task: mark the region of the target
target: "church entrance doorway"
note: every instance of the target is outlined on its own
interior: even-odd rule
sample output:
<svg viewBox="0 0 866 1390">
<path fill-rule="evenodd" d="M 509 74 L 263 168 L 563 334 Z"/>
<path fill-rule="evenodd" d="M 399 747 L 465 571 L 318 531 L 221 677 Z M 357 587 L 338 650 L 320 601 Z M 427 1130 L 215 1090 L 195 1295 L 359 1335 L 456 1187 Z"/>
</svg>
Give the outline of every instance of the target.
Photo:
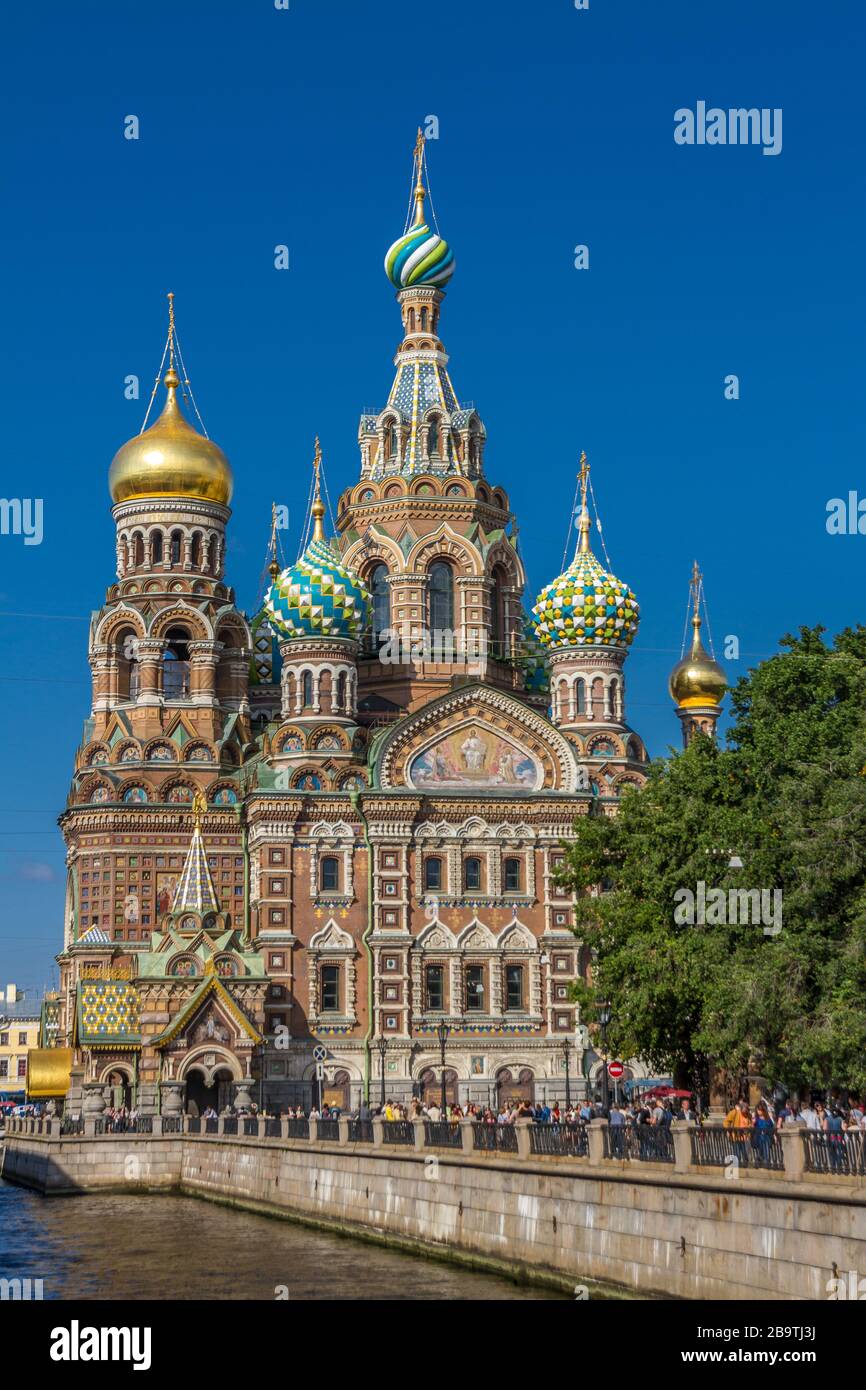
<svg viewBox="0 0 866 1390">
<path fill-rule="evenodd" d="M 442 1088 L 441 1073 L 435 1071 L 431 1068 L 427 1068 L 422 1073 L 419 1079 L 418 1087 L 423 1103 L 428 1106 L 434 1105 L 441 1106 Z M 458 1079 L 456 1071 L 446 1067 L 445 1072 L 445 1080 L 446 1100 L 448 1105 L 456 1105 L 458 1101 Z"/>
<path fill-rule="evenodd" d="M 133 1103 L 133 1084 L 129 1077 L 123 1071 L 113 1071 L 109 1074 L 105 1087 L 105 1094 L 109 1105 L 116 1109 L 123 1107 L 131 1110 Z"/>
<path fill-rule="evenodd" d="M 517 1105 L 524 1101 L 532 1105 L 534 1098 L 534 1074 L 530 1068 L 521 1068 L 516 1077 L 511 1069 L 505 1068 L 498 1072 L 496 1077 L 498 1098 L 500 1107 L 504 1104 Z"/>
<path fill-rule="evenodd" d="M 214 1108 L 219 1115 L 232 1104 L 233 1092 L 233 1083 L 230 1071 L 226 1068 L 219 1069 L 215 1072 L 213 1082 L 208 1086 L 206 1073 L 199 1067 L 192 1067 L 186 1075 L 186 1111 L 191 1115 L 201 1115 L 207 1108 Z"/>
</svg>

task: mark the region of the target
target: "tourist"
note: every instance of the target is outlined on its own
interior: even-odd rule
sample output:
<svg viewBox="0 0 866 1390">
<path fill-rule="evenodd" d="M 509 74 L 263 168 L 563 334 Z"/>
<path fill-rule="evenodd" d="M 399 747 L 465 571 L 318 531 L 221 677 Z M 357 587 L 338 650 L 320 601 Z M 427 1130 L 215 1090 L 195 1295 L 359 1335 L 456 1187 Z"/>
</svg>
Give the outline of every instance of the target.
<svg viewBox="0 0 866 1390">
<path fill-rule="evenodd" d="M 696 1118 L 692 1108 L 690 1099 L 686 1097 L 681 1102 L 679 1114 L 679 1119 L 689 1124 L 695 1124 Z"/>
<path fill-rule="evenodd" d="M 823 1129 L 827 1139 L 831 1170 L 837 1170 L 842 1166 L 844 1137 L 847 1127 L 837 1106 L 830 1109 L 829 1114 L 825 1113 L 823 1121 Z"/>
<path fill-rule="evenodd" d="M 759 1162 L 766 1164 L 769 1158 L 771 1138 L 774 1132 L 775 1126 L 766 1103 L 761 1101 L 756 1108 L 754 1118 L 752 1143 Z"/>
</svg>

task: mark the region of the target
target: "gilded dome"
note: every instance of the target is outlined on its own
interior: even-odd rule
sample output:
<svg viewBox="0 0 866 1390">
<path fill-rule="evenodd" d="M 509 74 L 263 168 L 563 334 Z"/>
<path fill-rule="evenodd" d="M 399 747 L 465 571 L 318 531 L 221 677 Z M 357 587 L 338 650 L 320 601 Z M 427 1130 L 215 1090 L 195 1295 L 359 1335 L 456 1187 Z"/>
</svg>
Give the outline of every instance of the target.
<svg viewBox="0 0 866 1390">
<path fill-rule="evenodd" d="M 149 497 L 188 497 L 228 506 L 232 495 L 233 479 L 229 461 L 219 446 L 193 428 L 184 415 L 177 399 L 178 375 L 172 366 L 163 378 L 167 394 L 162 413 L 153 425 L 123 445 L 113 459 L 109 474 L 109 487 L 114 503 Z"/>
<path fill-rule="evenodd" d="M 720 704 L 727 687 L 727 680 L 724 668 L 706 652 L 700 637 L 701 618 L 695 614 L 693 618 L 693 638 L 690 653 L 675 665 L 669 679 L 669 690 L 672 697 L 680 708 L 686 708 Z"/>
</svg>

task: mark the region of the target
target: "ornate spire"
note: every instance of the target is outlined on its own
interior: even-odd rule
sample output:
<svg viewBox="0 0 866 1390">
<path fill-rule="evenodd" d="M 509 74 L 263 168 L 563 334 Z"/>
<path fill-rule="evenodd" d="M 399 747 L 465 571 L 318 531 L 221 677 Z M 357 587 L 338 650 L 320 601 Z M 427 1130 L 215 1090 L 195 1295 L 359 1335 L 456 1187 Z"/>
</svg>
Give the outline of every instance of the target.
<svg viewBox="0 0 866 1390">
<path fill-rule="evenodd" d="M 689 593 L 692 633 L 689 653 L 685 654 L 685 638 L 683 644 L 683 655 L 672 671 L 669 680 L 669 691 L 677 706 L 677 713 L 683 724 L 684 743 L 688 744 L 696 730 L 711 735 L 721 711 L 721 703 L 728 683 L 724 669 L 705 648 L 701 636 L 701 607 L 706 608 L 702 574 L 695 560 L 690 580 Z"/>
<path fill-rule="evenodd" d="M 424 204 L 429 192 L 424 184 L 425 140 L 423 133 L 419 127 L 413 154 L 413 179 L 414 219 L 410 225 L 404 225 L 403 234 L 390 246 L 385 259 L 385 271 L 392 283 L 398 290 L 416 287 L 428 287 L 441 288 L 450 278 L 454 269 L 454 254 L 446 241 L 426 223 Z"/>
<path fill-rule="evenodd" d="M 591 529 L 591 523 L 587 501 L 590 467 L 587 461 L 586 453 L 582 451 L 580 457 L 580 466 L 578 477 L 581 494 L 581 509 L 579 517 L 579 539 L 577 549 L 577 554 L 588 554 L 591 550 L 589 538 Z"/>
<path fill-rule="evenodd" d="M 414 190 L 415 210 L 414 225 L 424 223 L 424 201 L 426 197 L 423 174 L 425 139 L 420 125 L 417 131 L 417 135 L 414 153 L 415 186 Z"/>
<path fill-rule="evenodd" d="M 319 437 L 316 435 L 313 465 L 314 475 L 314 492 L 311 510 L 314 526 L 312 540 L 321 542 L 325 541 L 323 525 L 323 520 L 325 513 L 325 506 L 321 498 L 320 476 L 322 457 Z"/>
<path fill-rule="evenodd" d="M 219 901 L 208 863 L 202 833 L 202 817 L 206 809 L 206 803 L 201 791 L 196 791 L 192 805 L 194 822 L 192 839 L 184 866 L 176 887 L 172 908 L 172 916 L 178 916 L 185 912 L 192 912 L 202 916 L 210 912 L 219 912 Z"/>
</svg>

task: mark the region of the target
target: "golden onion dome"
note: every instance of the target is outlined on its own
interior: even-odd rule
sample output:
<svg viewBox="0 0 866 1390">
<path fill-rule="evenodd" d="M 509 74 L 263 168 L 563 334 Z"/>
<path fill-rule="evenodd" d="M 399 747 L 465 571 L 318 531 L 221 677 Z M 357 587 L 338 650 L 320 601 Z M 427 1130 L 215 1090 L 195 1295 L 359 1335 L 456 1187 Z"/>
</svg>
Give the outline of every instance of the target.
<svg viewBox="0 0 866 1390">
<path fill-rule="evenodd" d="M 233 478 L 229 461 L 219 446 L 193 428 L 184 416 L 177 398 L 179 378 L 172 365 L 164 377 L 167 396 L 162 413 L 152 426 L 124 444 L 115 455 L 109 471 L 109 487 L 114 503 L 149 497 L 188 497 L 228 506 L 233 492 Z"/>
<path fill-rule="evenodd" d="M 700 638 L 701 619 L 696 614 L 693 618 L 693 639 L 689 655 L 678 662 L 671 672 L 669 683 L 670 694 L 680 708 L 720 704 L 727 687 L 727 680 L 724 668 L 707 653 Z"/>
</svg>

